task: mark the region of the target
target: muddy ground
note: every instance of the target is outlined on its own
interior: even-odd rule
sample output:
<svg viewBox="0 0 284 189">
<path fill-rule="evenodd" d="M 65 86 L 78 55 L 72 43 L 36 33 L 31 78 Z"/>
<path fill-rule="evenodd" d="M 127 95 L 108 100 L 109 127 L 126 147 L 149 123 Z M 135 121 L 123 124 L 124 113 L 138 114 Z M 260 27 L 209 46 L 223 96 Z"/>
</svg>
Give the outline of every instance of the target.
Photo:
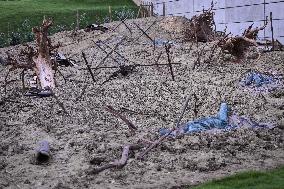
<svg viewBox="0 0 284 189">
<path fill-rule="evenodd" d="M 203 43 L 195 44 L 183 41 L 182 29 L 184 18 L 167 18 L 156 23 L 148 32 L 151 38 L 172 40 L 174 44 L 170 51 L 173 62 L 182 64 L 173 66 L 175 80 L 173 82 L 168 66 L 136 67 L 133 72 L 125 77 L 121 75 L 102 85 L 116 69 L 101 69 L 95 72 L 95 83 L 93 82 L 82 58 L 81 51 L 85 52 L 89 63 L 94 67 L 106 56 L 94 43 L 100 39 L 112 47 L 124 36 L 124 40 L 117 50 L 130 61 L 126 61 L 117 55 L 113 55 L 120 63 L 131 64 L 154 64 L 160 52 L 164 52 L 158 64 L 167 63 L 167 57 L 163 46 L 157 46 L 155 52 L 150 40 L 146 36 L 136 39 L 141 33 L 133 23 L 137 23 L 145 30 L 156 18 L 143 19 L 126 21 L 133 34 L 122 24 L 114 31 L 102 32 L 98 31 L 87 33 L 80 31 L 74 35 L 70 32 L 63 32 L 52 36 L 52 43 L 63 43 L 58 50 L 76 61 L 78 66 L 74 67 L 60 67 L 61 72 L 66 78 L 66 83 L 61 75 L 57 74 L 56 78 L 57 82 L 56 95 L 67 111 L 67 116 L 55 98 L 24 97 L 20 75 L 21 70 L 15 70 L 10 74 L 6 88 L 4 79 L 9 67 L 2 64 L 0 74 L 1 87 L 0 122 L 0 188 L 137 188 L 181 188 L 199 184 L 211 179 L 226 176 L 244 170 L 275 168 L 284 164 L 284 92 L 283 85 L 272 90 L 257 92 L 240 86 L 239 81 L 249 70 L 256 70 L 276 75 L 284 73 L 284 52 L 276 52 L 262 53 L 260 57 L 253 49 L 242 62 L 238 63 L 229 56 L 220 56 L 217 50 L 211 60 L 207 61 L 214 43 Z M 220 102 L 227 102 L 232 112 L 248 117 L 257 122 L 264 122 L 274 125 L 273 129 L 248 128 L 242 127 L 229 131 L 215 131 L 190 134 L 177 139 L 168 139 L 145 156 L 144 160 L 135 159 L 144 149 L 133 151 L 126 166 L 120 169 L 109 169 L 97 174 L 90 174 L 91 170 L 121 157 L 122 147 L 126 144 L 135 144 L 144 139 L 154 141 L 159 137 L 158 130 L 163 127 L 170 128 L 175 124 L 187 95 L 192 98 L 181 122 L 191 121 L 196 118 L 214 115 L 218 112 Z M 52 158 L 48 164 L 37 165 L 34 160 L 35 149 L 41 139 L 50 141 Z M 139 128 L 135 134 L 130 131 L 125 123 L 105 110 L 105 105 L 111 105 L 135 124 Z M 5 52 L 9 51 L 16 55 L 24 46 L 17 46 L 0 49 L 0 56 L 6 57 Z M 112 59 L 108 58 L 103 65 L 107 66 L 118 65 Z M 119 23 L 115 22 L 106 25 L 113 30 Z M 202 54 L 200 64 L 196 64 L 197 54 Z M 33 72 L 26 72 L 26 82 Z M 81 96 L 83 88 L 87 85 L 85 93 Z M 197 99 L 193 98 L 195 93 Z"/>
</svg>

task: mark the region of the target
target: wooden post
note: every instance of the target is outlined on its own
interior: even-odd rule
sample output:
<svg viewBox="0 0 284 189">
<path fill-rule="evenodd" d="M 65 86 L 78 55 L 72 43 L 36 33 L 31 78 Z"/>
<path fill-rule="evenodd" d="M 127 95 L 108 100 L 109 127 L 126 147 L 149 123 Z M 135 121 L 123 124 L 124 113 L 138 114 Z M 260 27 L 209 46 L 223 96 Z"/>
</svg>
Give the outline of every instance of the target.
<svg viewBox="0 0 284 189">
<path fill-rule="evenodd" d="M 154 16 L 154 6 L 152 1 L 151 4 L 151 16 Z"/>
<path fill-rule="evenodd" d="M 274 35 L 273 22 L 273 16 L 271 11 L 270 13 L 270 17 L 271 29 L 272 43 L 272 51 L 274 51 L 274 41 L 275 43 L 274 39 Z"/>
<path fill-rule="evenodd" d="M 109 17 L 111 23 L 112 21 L 112 13 L 111 6 L 109 6 Z"/>
<path fill-rule="evenodd" d="M 151 15 L 151 9 L 150 2 L 148 2 L 147 5 L 147 17 L 150 17 Z"/>
<path fill-rule="evenodd" d="M 141 17 L 141 13 L 142 5 L 140 3 L 139 9 L 137 15 L 137 17 L 135 18 Z"/>
<path fill-rule="evenodd" d="M 145 3 L 143 1 L 142 8 L 142 17 L 145 18 Z"/>
<path fill-rule="evenodd" d="M 163 16 L 166 16 L 166 9 L 165 11 L 166 7 L 165 2 L 163 2 Z"/>
<path fill-rule="evenodd" d="M 76 19 L 77 24 L 76 29 L 79 30 L 80 28 L 80 23 L 79 14 L 79 10 L 77 8 Z"/>
<path fill-rule="evenodd" d="M 7 38 L 7 42 L 8 46 L 9 44 L 10 40 L 9 42 L 10 34 L 10 23 L 8 21 L 8 25 Z"/>
</svg>

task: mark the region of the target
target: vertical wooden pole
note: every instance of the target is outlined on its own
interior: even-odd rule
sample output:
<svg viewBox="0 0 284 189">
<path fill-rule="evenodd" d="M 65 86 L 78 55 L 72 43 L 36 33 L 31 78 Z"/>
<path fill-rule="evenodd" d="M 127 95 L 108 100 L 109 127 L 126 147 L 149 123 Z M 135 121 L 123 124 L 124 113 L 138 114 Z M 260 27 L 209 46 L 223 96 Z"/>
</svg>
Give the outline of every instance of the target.
<svg viewBox="0 0 284 189">
<path fill-rule="evenodd" d="M 8 21 L 8 25 L 7 38 L 7 42 L 8 46 L 9 44 L 10 40 L 9 42 L 10 34 L 10 23 Z"/>
<path fill-rule="evenodd" d="M 274 51 L 274 35 L 273 22 L 273 17 L 272 12 L 270 12 L 270 16 L 271 30 L 272 44 L 272 51 Z"/>
<path fill-rule="evenodd" d="M 163 2 L 163 16 L 166 16 L 166 9 L 165 11 L 166 7 L 165 2 Z"/>
<path fill-rule="evenodd" d="M 112 21 L 112 10 L 110 5 L 109 7 L 109 17 L 111 23 Z"/>
<path fill-rule="evenodd" d="M 79 14 L 79 10 L 77 8 L 76 19 L 77 26 L 76 29 L 79 30 L 80 29 L 80 25 Z"/>
<path fill-rule="evenodd" d="M 151 4 L 151 16 L 154 16 L 154 6 L 152 1 Z"/>
<path fill-rule="evenodd" d="M 145 18 L 145 4 L 144 1 L 142 6 L 143 16 L 141 17 Z"/>
<path fill-rule="evenodd" d="M 140 3 L 139 9 L 137 15 L 137 17 L 135 18 L 141 17 L 141 11 L 142 5 Z"/>
<path fill-rule="evenodd" d="M 152 16 L 151 15 L 151 3 L 149 1 L 148 6 L 148 17 Z"/>
<path fill-rule="evenodd" d="M 266 24 L 268 20 L 267 21 L 266 12 L 266 0 L 263 0 L 264 2 L 263 1 L 264 5 L 264 11 L 263 9 L 264 13 L 264 26 Z M 266 28 L 264 28 L 264 40 L 266 36 Z"/>
</svg>

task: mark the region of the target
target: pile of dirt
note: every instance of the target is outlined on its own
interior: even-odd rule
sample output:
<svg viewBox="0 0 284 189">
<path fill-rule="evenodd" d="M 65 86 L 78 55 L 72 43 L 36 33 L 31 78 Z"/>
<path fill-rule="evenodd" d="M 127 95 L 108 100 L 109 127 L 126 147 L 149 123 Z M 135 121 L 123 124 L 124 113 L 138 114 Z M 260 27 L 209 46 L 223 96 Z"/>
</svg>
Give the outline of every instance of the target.
<svg viewBox="0 0 284 189">
<path fill-rule="evenodd" d="M 83 31 L 59 33 L 51 37 L 53 43 L 63 43 L 59 49 L 65 56 L 76 61 L 77 67 L 61 67 L 60 69 L 66 80 L 60 74 L 56 75 L 57 86 L 55 93 L 58 98 L 36 98 L 22 96 L 21 70 L 13 70 L 5 83 L 8 67 L 1 64 L 0 77 L 1 85 L 0 116 L 0 135 L 2 140 L 0 144 L 0 188 L 171 188 L 176 188 L 196 184 L 244 170 L 273 168 L 284 164 L 284 132 L 283 128 L 284 112 L 284 90 L 277 88 L 265 93 L 257 93 L 249 92 L 239 85 L 240 80 L 250 69 L 280 75 L 284 73 L 284 52 L 273 52 L 262 54 L 259 59 L 252 58 L 246 59 L 241 63 L 235 63 L 228 57 L 219 56 L 219 49 L 211 58 L 210 54 L 214 42 L 197 45 L 189 42 L 183 43 L 180 36 L 167 31 L 160 26 L 160 17 L 125 21 L 127 26 L 118 22 L 107 24 L 109 31 L 105 33 L 97 31 L 87 33 Z M 131 152 L 127 165 L 120 169 L 109 169 L 95 175 L 89 172 L 94 168 L 120 158 L 123 145 L 128 144 L 135 144 L 142 140 L 155 141 L 159 136 L 158 129 L 167 127 L 171 128 L 175 123 L 187 96 L 192 97 L 182 121 L 186 122 L 198 118 L 216 114 L 222 101 L 227 102 L 232 112 L 239 115 L 244 115 L 258 122 L 272 123 L 275 128 L 240 128 L 228 131 L 214 131 L 190 134 L 177 139 L 168 139 L 145 156 L 144 160 L 135 159 L 144 149 Z M 96 83 L 92 80 L 81 55 L 83 51 L 92 67 L 96 67 L 106 55 L 95 43 L 101 41 L 110 46 L 109 51 L 124 38 L 117 50 L 120 55 L 113 53 L 112 57 L 122 64 L 131 65 L 154 64 L 161 53 L 159 64 L 167 64 L 168 57 L 163 46 L 153 47 L 153 42 L 138 29 L 134 23 L 146 30 L 155 20 L 159 20 L 146 33 L 153 39 L 161 39 L 173 41 L 171 52 L 172 62 L 181 64 L 172 65 L 175 81 L 173 81 L 168 66 L 137 66 L 127 77 L 120 74 L 106 82 L 117 69 L 101 69 L 94 71 Z M 51 147 L 52 159 L 48 164 L 38 165 L 33 161 L 34 150 L 40 140 L 49 140 Z M 124 123 L 105 110 L 106 105 L 111 105 L 135 124 L 139 128 L 134 134 Z M 17 54 L 25 46 L 17 46 L 0 49 L 0 57 L 6 58 L 5 51 Z M 117 66 L 117 62 L 108 57 L 103 66 Z M 64 106 L 69 115 L 65 114 L 60 103 Z M 26 81 L 33 73 L 27 72 Z"/>
</svg>

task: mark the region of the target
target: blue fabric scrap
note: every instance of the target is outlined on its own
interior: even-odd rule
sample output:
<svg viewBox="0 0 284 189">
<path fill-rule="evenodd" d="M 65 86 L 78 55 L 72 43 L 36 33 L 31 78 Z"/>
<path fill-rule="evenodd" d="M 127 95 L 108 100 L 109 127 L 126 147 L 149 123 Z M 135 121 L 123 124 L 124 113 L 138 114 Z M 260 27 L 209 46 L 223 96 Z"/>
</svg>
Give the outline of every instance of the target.
<svg viewBox="0 0 284 189">
<path fill-rule="evenodd" d="M 219 129 L 226 129 L 228 125 L 228 107 L 226 103 L 222 103 L 220 107 L 220 109 L 218 115 L 213 117 L 209 117 L 203 118 L 190 122 L 189 122 L 179 129 L 179 133 L 188 133 L 199 132 L 208 130 L 216 128 Z M 168 133 L 169 131 L 170 130 L 166 129 L 163 128 L 159 130 L 160 135 L 164 135 Z M 177 134 L 173 132 L 171 135 L 174 136 Z"/>
<path fill-rule="evenodd" d="M 254 86 L 259 87 L 265 84 L 269 84 L 273 82 L 274 81 L 273 77 L 263 74 L 262 74 L 258 72 L 252 71 L 253 72 L 249 72 L 245 78 L 244 77 L 243 83 L 245 86 L 256 85 Z"/>
</svg>

